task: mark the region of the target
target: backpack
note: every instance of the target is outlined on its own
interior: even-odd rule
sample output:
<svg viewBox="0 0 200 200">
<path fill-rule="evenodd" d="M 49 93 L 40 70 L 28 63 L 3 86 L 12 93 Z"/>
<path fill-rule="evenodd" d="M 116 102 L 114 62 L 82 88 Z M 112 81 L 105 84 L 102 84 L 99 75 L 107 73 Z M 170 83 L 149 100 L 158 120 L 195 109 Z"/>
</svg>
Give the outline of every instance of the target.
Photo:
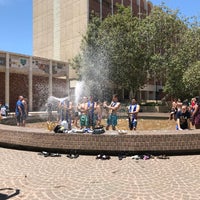
<svg viewBox="0 0 200 200">
<path fill-rule="evenodd" d="M 58 125 L 54 128 L 54 132 L 57 133 L 64 133 L 64 127 L 60 125 Z"/>
<path fill-rule="evenodd" d="M 101 134 L 105 133 L 105 131 L 103 127 L 99 127 L 101 128 L 94 128 L 93 130 L 93 134 Z"/>
</svg>

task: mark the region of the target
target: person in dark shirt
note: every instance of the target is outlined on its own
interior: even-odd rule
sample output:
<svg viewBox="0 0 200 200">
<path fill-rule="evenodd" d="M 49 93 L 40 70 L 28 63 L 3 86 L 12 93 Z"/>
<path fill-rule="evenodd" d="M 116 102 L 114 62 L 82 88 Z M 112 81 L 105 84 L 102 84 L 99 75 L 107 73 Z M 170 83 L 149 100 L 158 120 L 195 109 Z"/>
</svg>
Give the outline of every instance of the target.
<svg viewBox="0 0 200 200">
<path fill-rule="evenodd" d="M 18 99 L 18 101 L 16 103 L 15 113 L 17 122 L 17 126 L 23 126 L 23 122 L 25 115 L 25 110 L 23 102 L 22 104 L 23 96 L 19 96 Z"/>
<path fill-rule="evenodd" d="M 187 105 L 182 105 L 181 111 L 180 109 L 177 113 L 177 117 L 176 115 L 177 118 L 176 123 L 177 121 L 176 128 L 177 130 L 181 130 L 190 129 L 190 112 L 188 110 Z"/>
</svg>

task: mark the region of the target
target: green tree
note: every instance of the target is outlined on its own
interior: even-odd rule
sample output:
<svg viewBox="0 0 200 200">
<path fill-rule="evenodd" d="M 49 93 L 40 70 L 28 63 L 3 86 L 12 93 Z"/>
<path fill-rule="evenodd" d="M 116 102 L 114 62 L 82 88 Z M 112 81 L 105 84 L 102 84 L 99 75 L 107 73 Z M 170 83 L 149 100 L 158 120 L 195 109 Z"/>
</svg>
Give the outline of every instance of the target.
<svg viewBox="0 0 200 200">
<path fill-rule="evenodd" d="M 186 70 L 192 66 L 200 59 L 200 32 L 198 20 L 191 22 L 189 19 L 181 18 L 178 11 L 171 10 L 164 5 L 160 7 L 154 7 L 150 15 L 145 18 L 140 19 L 131 15 L 131 10 L 122 6 L 118 6 L 118 11 L 113 16 L 109 16 L 101 22 L 97 17 L 92 17 L 85 36 L 84 35 L 80 54 L 76 56 L 72 62 L 82 80 L 86 83 L 87 89 L 98 94 L 102 93 L 102 89 L 107 89 L 110 85 L 114 88 L 126 89 L 135 93 L 148 81 L 146 77 L 154 78 L 160 80 L 164 83 L 164 91 L 171 96 L 183 98 L 187 97 L 187 88 L 183 80 L 183 76 Z"/>
<path fill-rule="evenodd" d="M 183 82 L 185 85 L 188 92 L 190 92 L 190 95 L 193 96 L 200 95 L 200 61 L 197 61 L 197 62 L 190 66 L 186 71 L 183 76 Z"/>
<path fill-rule="evenodd" d="M 74 62 L 73 66 L 76 68 L 81 76 L 80 76 L 87 84 L 85 85 L 90 85 L 90 90 L 92 85 L 94 89 L 99 87 L 94 83 L 97 79 L 99 85 L 104 85 L 105 89 L 110 84 L 116 89 L 120 88 L 124 88 L 131 91 L 134 93 L 142 86 L 145 84 L 147 72 L 145 62 L 146 62 L 145 55 L 145 49 L 143 40 L 140 39 L 141 30 L 140 27 L 140 21 L 137 17 L 132 17 L 130 8 L 126 8 L 122 6 L 118 6 L 118 11 L 114 16 L 109 16 L 99 24 L 98 18 L 92 18 L 90 23 L 85 37 L 84 37 L 81 49 L 81 53 L 73 60 Z M 97 77 L 94 75 L 96 74 L 100 75 Z"/>
<path fill-rule="evenodd" d="M 148 45 L 146 49 L 147 49 L 146 57 L 149 65 L 149 72 L 151 76 L 156 78 L 164 83 L 164 91 L 171 96 L 176 97 L 185 98 L 188 96 L 187 91 L 182 78 L 184 73 L 187 69 L 190 66 L 199 59 L 199 31 L 198 20 L 191 22 L 191 20 L 180 16 L 180 14 L 178 10 L 175 11 L 170 9 L 164 5 L 160 7 L 155 7 L 149 16 L 145 18 L 142 22 L 143 34 L 143 38 L 146 39 Z"/>
<path fill-rule="evenodd" d="M 101 26 L 100 31 L 101 44 L 107 52 L 109 60 L 109 79 L 113 82 L 116 87 L 120 87 L 132 91 L 134 95 L 142 85 L 143 86 L 146 82 L 147 70 L 145 63 L 146 62 L 145 55 L 144 41 L 140 37 L 141 33 L 140 24 L 140 19 L 136 17 L 132 17 L 130 8 L 126 8 L 122 6 L 118 6 L 118 12 L 114 15 L 109 17 L 104 20 Z"/>
</svg>

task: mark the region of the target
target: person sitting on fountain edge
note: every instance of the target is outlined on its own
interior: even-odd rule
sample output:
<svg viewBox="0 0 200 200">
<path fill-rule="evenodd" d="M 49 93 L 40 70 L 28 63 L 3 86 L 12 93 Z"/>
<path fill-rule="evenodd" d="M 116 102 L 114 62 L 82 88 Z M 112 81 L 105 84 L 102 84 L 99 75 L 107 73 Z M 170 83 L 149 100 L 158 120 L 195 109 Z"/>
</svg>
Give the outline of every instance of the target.
<svg viewBox="0 0 200 200">
<path fill-rule="evenodd" d="M 109 130 L 110 125 L 112 125 L 112 130 L 116 130 L 117 120 L 118 119 L 117 116 L 117 110 L 118 110 L 120 106 L 120 102 L 118 100 L 118 95 L 116 94 L 114 94 L 112 100 L 111 104 L 109 106 L 105 103 L 104 102 L 104 107 L 109 109 L 109 117 L 108 115 L 106 130 Z"/>
<path fill-rule="evenodd" d="M 177 118 L 176 130 L 181 130 L 190 129 L 190 111 L 189 113 L 187 105 L 182 105 L 181 111 L 180 109 L 177 113 L 176 119 Z"/>
</svg>

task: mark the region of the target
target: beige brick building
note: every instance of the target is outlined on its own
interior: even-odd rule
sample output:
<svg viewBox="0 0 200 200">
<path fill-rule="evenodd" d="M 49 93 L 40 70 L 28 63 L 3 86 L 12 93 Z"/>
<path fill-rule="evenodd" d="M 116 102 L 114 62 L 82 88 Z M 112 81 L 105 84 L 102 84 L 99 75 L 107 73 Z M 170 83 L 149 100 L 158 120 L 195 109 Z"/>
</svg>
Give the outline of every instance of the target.
<svg viewBox="0 0 200 200">
<path fill-rule="evenodd" d="M 109 14 L 114 14 L 116 7 L 116 3 L 122 4 L 125 6 L 131 6 L 133 14 L 139 17 L 143 15 L 148 15 L 153 5 L 145 0 L 33 0 L 33 56 L 39 56 L 59 60 L 66 61 L 66 62 L 73 58 L 79 51 L 82 38 L 86 31 L 89 20 L 89 16 L 92 10 L 101 18 L 105 18 Z M 72 80 L 76 76 L 71 69 L 69 75 Z"/>
<path fill-rule="evenodd" d="M 33 55 L 48 58 L 52 58 L 58 60 L 67 61 L 72 58 L 77 54 L 79 50 L 82 37 L 86 30 L 88 22 L 88 15 L 89 17 L 88 8 L 88 0 L 33 0 Z M 70 70 L 70 78 L 76 77 L 72 70 Z"/>
</svg>

